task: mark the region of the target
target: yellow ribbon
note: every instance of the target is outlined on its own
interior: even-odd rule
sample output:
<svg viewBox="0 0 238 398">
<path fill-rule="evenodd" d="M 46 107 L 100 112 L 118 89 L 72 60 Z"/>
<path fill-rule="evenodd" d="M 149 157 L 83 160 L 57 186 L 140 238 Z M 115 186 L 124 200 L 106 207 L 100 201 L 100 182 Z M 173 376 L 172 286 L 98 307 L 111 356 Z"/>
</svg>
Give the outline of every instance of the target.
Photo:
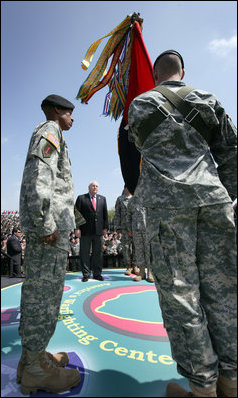
<svg viewBox="0 0 238 398">
<path fill-rule="evenodd" d="M 81 65 L 84 70 L 87 70 L 91 62 L 97 48 L 104 38 L 111 36 L 103 50 L 94 68 L 80 88 L 76 98 L 86 103 L 94 94 L 96 92 L 108 84 L 111 93 L 109 114 L 116 120 L 123 111 L 126 100 L 127 91 L 131 58 L 131 51 L 133 40 L 133 30 L 129 29 L 134 25 L 134 21 L 138 21 L 142 27 L 143 19 L 139 18 L 138 14 L 134 13 L 133 15 L 127 17 L 115 28 L 107 34 L 92 44 L 89 48 Z M 129 31 L 129 43 L 126 48 L 126 52 L 121 63 L 120 59 L 119 59 L 128 34 Z M 113 57 L 108 72 L 106 68 L 109 60 L 113 54 Z M 118 77 L 115 72 L 115 70 L 117 64 L 118 66 Z"/>
<path fill-rule="evenodd" d="M 81 64 L 81 67 L 85 70 L 87 70 L 91 62 L 95 52 L 97 48 L 103 39 L 111 35 L 112 35 L 122 29 L 124 29 L 130 26 L 131 22 L 131 20 L 130 16 L 127 16 L 119 25 L 110 32 L 92 44 L 89 48 L 86 54 L 84 59 Z"/>
<path fill-rule="evenodd" d="M 77 99 L 81 99 L 83 102 L 86 97 L 88 97 L 92 89 L 98 84 L 100 79 L 106 72 L 106 68 L 108 60 L 111 56 L 122 39 L 125 35 L 128 27 L 124 27 L 126 28 L 120 30 L 113 34 L 113 35 L 109 40 L 105 47 L 94 68 L 90 74 L 81 87 L 77 96 Z"/>
</svg>

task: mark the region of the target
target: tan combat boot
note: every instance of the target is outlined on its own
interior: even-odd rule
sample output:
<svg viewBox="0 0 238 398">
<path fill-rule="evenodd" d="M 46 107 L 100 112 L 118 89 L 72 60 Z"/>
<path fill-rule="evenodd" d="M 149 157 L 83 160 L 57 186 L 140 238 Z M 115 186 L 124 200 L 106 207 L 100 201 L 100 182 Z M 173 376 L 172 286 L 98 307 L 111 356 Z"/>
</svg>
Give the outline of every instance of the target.
<svg viewBox="0 0 238 398">
<path fill-rule="evenodd" d="M 189 392 L 185 389 L 179 384 L 174 382 L 169 382 L 166 389 L 166 397 L 191 397 L 194 395 L 190 392 Z"/>
<path fill-rule="evenodd" d="M 132 273 L 136 275 L 139 275 L 140 270 L 139 269 L 134 262 L 132 265 Z"/>
<path fill-rule="evenodd" d="M 217 389 L 216 383 L 215 383 L 210 386 L 205 388 L 206 387 L 200 387 L 196 385 L 191 382 L 189 384 L 192 391 L 192 396 L 197 397 L 217 397 L 216 389 Z"/>
<path fill-rule="evenodd" d="M 49 352 L 45 351 L 45 354 L 48 355 L 49 359 L 50 359 L 54 362 L 56 366 L 64 367 L 68 364 L 69 360 L 67 353 L 63 352 L 55 353 L 57 354 L 52 354 Z M 26 351 L 27 350 L 23 349 L 22 354 L 20 360 L 18 364 L 17 371 L 17 383 L 21 383 L 21 379 L 24 366 L 25 366 L 26 358 Z"/>
<path fill-rule="evenodd" d="M 220 397 L 237 397 L 237 379 L 229 379 L 221 375 L 219 375 L 217 383 L 217 396 Z"/>
<path fill-rule="evenodd" d="M 41 390 L 53 393 L 60 393 L 66 391 L 79 384 L 81 377 L 79 372 L 75 369 L 67 369 L 57 366 L 45 353 L 45 351 L 37 352 L 33 352 L 26 349 L 26 361 L 25 365 L 23 369 L 21 381 L 21 391 L 23 395 L 36 394 L 38 390 Z"/>
<path fill-rule="evenodd" d="M 140 266 L 139 274 L 134 278 L 132 279 L 135 281 L 141 281 L 142 279 L 146 279 L 145 267 L 143 265 L 141 268 Z"/>
<path fill-rule="evenodd" d="M 199 387 L 190 382 L 189 384 L 192 391 L 193 392 L 190 392 L 185 389 L 180 385 L 177 383 L 172 382 L 167 385 L 166 393 L 166 397 L 217 397 L 216 392 L 216 383 L 211 386 L 206 388 Z"/>
<path fill-rule="evenodd" d="M 155 282 L 154 281 L 154 278 L 150 268 L 148 266 L 147 268 L 147 281 L 151 283 Z"/>
<path fill-rule="evenodd" d="M 125 275 L 131 275 L 132 271 L 132 268 L 130 267 L 128 267 L 125 272 Z"/>
</svg>

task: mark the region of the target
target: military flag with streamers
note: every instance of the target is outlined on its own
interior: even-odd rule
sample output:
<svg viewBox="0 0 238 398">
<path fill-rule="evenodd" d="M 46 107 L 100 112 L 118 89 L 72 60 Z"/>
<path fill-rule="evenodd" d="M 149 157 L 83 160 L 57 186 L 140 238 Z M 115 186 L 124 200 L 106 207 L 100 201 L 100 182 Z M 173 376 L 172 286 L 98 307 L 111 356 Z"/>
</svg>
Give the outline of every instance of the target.
<svg viewBox="0 0 238 398">
<path fill-rule="evenodd" d="M 90 46 L 82 63 L 82 69 L 87 70 L 91 62 L 97 48 L 104 38 L 111 36 L 98 59 L 94 68 L 80 88 L 77 97 L 83 103 L 87 103 L 94 94 L 107 85 L 109 89 L 104 103 L 103 114 L 110 117 L 116 121 L 122 114 L 122 120 L 120 124 L 118 136 L 118 150 L 120 161 L 122 175 L 126 186 L 133 195 L 139 177 L 141 156 L 134 144 L 128 141 L 128 111 L 130 103 L 137 95 L 154 88 L 153 70 L 151 61 L 144 43 L 141 30 L 143 21 L 136 12 L 130 16 L 128 16 L 113 30 Z M 110 67 L 108 65 L 110 59 Z"/>
</svg>

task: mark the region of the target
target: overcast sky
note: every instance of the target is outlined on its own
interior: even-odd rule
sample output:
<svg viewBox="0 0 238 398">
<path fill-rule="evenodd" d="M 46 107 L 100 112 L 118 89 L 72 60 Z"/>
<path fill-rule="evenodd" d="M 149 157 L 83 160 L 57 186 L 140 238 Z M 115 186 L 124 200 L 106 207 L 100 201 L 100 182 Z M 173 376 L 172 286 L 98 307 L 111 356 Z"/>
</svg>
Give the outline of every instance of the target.
<svg viewBox="0 0 238 398">
<path fill-rule="evenodd" d="M 2 102 L 1 156 L 2 162 L 1 210 L 19 210 L 19 194 L 24 165 L 30 139 L 34 128 L 45 119 L 40 107 L 43 98 L 52 93 L 62 95 L 75 104 L 73 128 L 63 134 L 68 144 L 75 189 L 75 197 L 88 191 L 88 185 L 91 180 L 97 180 L 99 184 L 99 193 L 106 196 L 109 209 L 113 208 L 117 197 L 121 194 L 124 183 L 121 175 L 117 144 L 117 135 L 121 118 L 116 122 L 102 115 L 105 96 L 108 91 L 107 87 L 94 95 L 87 105 L 80 103 L 76 98 L 79 88 L 91 71 L 108 39 L 104 39 L 95 54 L 91 67 L 85 72 L 81 67 L 81 63 L 90 45 L 116 27 L 128 15 L 138 11 L 144 20 L 142 34 L 152 63 L 158 54 L 168 49 L 174 49 L 180 52 L 184 58 L 186 74 L 184 80 L 188 85 L 209 91 L 215 94 L 235 123 L 237 119 L 236 109 L 237 105 L 236 57 L 237 45 L 237 3 L 232 1 L 63 1 L 1 1 L 2 73 L 1 86 Z"/>
</svg>

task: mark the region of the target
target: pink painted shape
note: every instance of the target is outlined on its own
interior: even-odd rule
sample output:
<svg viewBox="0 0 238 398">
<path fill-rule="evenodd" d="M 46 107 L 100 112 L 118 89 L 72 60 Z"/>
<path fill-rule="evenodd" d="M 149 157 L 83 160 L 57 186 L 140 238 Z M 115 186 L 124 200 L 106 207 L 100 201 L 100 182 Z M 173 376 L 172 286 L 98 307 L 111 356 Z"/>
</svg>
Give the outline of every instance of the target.
<svg viewBox="0 0 238 398">
<path fill-rule="evenodd" d="M 154 323 L 149 323 L 139 320 L 139 321 L 117 318 L 109 314 L 105 314 L 95 311 L 102 305 L 104 301 L 115 298 L 119 295 L 123 294 L 134 293 L 145 291 L 154 291 L 157 289 L 153 286 L 136 286 L 132 287 L 128 286 L 129 287 L 121 287 L 106 291 L 99 294 L 92 300 L 91 305 L 91 309 L 95 316 L 104 322 L 119 329 L 126 330 L 134 333 L 151 335 L 156 336 L 167 336 L 166 330 L 162 324 Z"/>
</svg>

